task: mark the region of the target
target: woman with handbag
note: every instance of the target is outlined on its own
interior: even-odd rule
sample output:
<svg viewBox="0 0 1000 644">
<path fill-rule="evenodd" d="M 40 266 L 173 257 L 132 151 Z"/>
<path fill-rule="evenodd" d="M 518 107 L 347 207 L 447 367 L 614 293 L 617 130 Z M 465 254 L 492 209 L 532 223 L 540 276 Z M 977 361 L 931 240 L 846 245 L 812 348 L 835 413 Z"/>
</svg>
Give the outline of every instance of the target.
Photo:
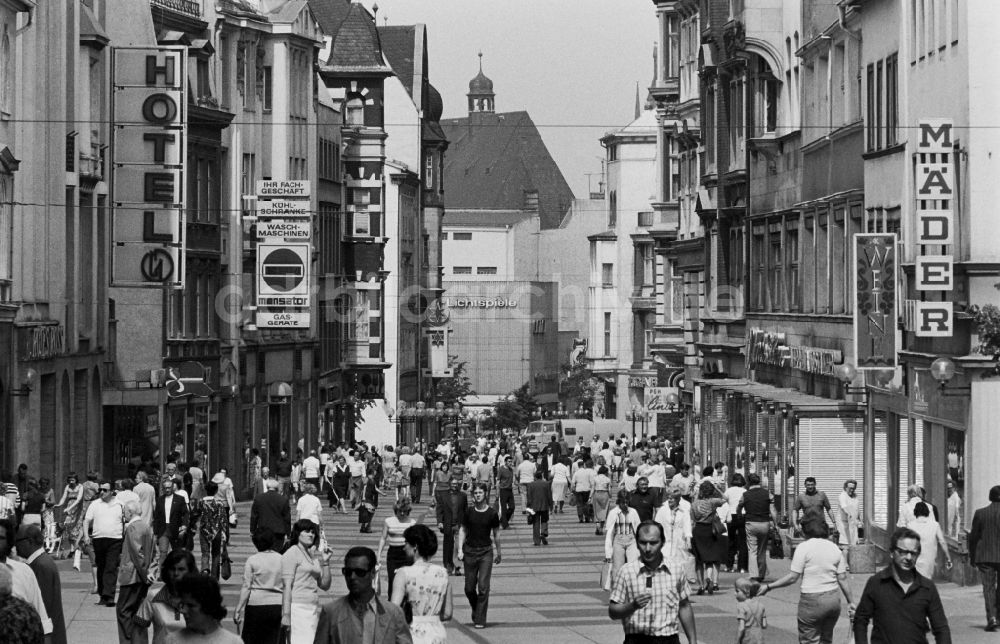
<svg viewBox="0 0 1000 644">
<path fill-rule="evenodd" d="M 307 519 L 300 519 L 294 524 L 292 532 L 292 545 L 282 556 L 282 577 L 283 583 L 281 625 L 289 630 L 289 644 L 313 644 L 320 617 L 320 590 L 329 590 L 331 583 L 330 563 L 331 551 L 327 547 L 318 552 L 319 530 L 317 525 Z"/>
<path fill-rule="evenodd" d="M 692 535 L 693 545 L 696 561 L 696 571 L 699 587 L 696 594 L 701 595 L 707 591 L 711 596 L 718 587 L 718 572 L 720 563 L 728 557 L 728 544 L 725 527 L 718 513 L 718 509 L 726 504 L 712 481 L 704 480 L 698 488 L 698 498 L 690 504 L 693 524 Z"/>
</svg>

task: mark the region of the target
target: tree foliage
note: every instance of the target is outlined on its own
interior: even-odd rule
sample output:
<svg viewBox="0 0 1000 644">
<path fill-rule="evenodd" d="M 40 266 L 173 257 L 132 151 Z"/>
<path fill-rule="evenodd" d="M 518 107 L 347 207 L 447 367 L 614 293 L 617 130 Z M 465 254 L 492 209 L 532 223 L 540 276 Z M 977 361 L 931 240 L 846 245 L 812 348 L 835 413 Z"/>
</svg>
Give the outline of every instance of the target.
<svg viewBox="0 0 1000 644">
<path fill-rule="evenodd" d="M 602 387 L 601 380 L 597 379 L 583 361 L 579 361 L 575 364 L 563 365 L 565 376 L 561 384 L 561 393 L 567 407 L 572 410 L 576 406 L 586 409 L 593 409 L 594 402 Z"/>
<path fill-rule="evenodd" d="M 467 362 L 458 360 L 458 355 L 449 355 L 449 366 L 453 371 L 453 375 L 448 378 L 434 379 L 434 384 L 431 390 L 431 397 L 427 404 L 442 402 L 447 407 L 451 407 L 458 403 L 463 403 L 467 397 L 477 395 L 467 374 Z"/>
<path fill-rule="evenodd" d="M 991 356 L 1000 356 L 1000 308 L 992 304 L 988 304 L 974 309 L 974 319 L 979 339 L 978 352 L 984 355 Z"/>
<path fill-rule="evenodd" d="M 509 393 L 505 399 L 494 404 L 494 415 L 491 421 L 492 429 L 511 429 L 520 430 L 527 426 L 532 417 L 532 413 L 539 405 L 530 392 L 528 382 L 517 389 Z"/>
</svg>

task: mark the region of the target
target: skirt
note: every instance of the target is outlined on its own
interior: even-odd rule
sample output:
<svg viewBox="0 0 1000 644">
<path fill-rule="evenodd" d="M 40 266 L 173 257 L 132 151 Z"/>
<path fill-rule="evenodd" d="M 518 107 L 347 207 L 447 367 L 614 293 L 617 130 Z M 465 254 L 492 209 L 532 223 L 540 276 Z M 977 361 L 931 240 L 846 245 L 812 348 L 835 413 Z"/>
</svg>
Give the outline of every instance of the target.
<svg viewBox="0 0 1000 644">
<path fill-rule="evenodd" d="M 314 644 L 320 613 L 320 609 L 317 604 L 299 603 L 292 602 L 290 620 L 291 626 L 289 644 Z"/>
<path fill-rule="evenodd" d="M 281 613 L 282 607 L 279 603 L 272 605 L 248 605 L 245 609 L 245 619 L 242 630 L 242 639 L 247 644 L 278 644 L 281 631 Z"/>
<path fill-rule="evenodd" d="M 591 498 L 594 508 L 595 520 L 602 524 L 606 521 L 610 499 L 609 491 L 605 490 L 593 491 Z"/>
<path fill-rule="evenodd" d="M 446 632 L 443 624 L 437 615 L 430 615 L 426 616 L 414 616 L 410 628 L 413 644 L 445 644 L 446 640 Z"/>
<path fill-rule="evenodd" d="M 728 553 L 728 539 L 724 536 L 717 537 L 713 534 L 712 523 L 695 523 L 693 528 L 692 541 L 697 563 L 702 564 L 719 564 L 725 561 Z"/>
<path fill-rule="evenodd" d="M 553 481 L 551 486 L 553 499 L 554 503 L 565 502 L 565 493 L 567 486 L 566 481 Z"/>
</svg>

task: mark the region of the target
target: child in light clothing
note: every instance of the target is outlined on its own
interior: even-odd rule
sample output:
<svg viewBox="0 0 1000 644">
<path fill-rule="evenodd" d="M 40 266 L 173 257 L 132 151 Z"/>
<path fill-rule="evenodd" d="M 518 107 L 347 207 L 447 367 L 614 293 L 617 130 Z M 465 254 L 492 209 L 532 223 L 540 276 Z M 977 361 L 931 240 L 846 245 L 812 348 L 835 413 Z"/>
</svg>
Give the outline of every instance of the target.
<svg viewBox="0 0 1000 644">
<path fill-rule="evenodd" d="M 735 644 L 765 644 L 764 631 L 767 627 L 765 611 L 760 599 L 757 595 L 760 588 L 760 583 L 747 577 L 740 577 L 735 583 L 735 593 L 738 604 L 737 608 L 738 630 Z"/>
</svg>

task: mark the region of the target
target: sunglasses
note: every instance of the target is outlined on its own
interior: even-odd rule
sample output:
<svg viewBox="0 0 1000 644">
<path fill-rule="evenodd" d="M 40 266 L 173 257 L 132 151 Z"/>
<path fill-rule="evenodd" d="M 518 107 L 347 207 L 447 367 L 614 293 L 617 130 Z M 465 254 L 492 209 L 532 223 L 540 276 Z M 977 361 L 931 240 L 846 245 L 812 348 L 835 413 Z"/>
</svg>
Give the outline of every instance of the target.
<svg viewBox="0 0 1000 644">
<path fill-rule="evenodd" d="M 349 577 L 354 576 L 359 577 L 363 577 L 369 574 L 372 571 L 369 569 L 342 567 L 342 572 L 345 577 Z"/>
</svg>

